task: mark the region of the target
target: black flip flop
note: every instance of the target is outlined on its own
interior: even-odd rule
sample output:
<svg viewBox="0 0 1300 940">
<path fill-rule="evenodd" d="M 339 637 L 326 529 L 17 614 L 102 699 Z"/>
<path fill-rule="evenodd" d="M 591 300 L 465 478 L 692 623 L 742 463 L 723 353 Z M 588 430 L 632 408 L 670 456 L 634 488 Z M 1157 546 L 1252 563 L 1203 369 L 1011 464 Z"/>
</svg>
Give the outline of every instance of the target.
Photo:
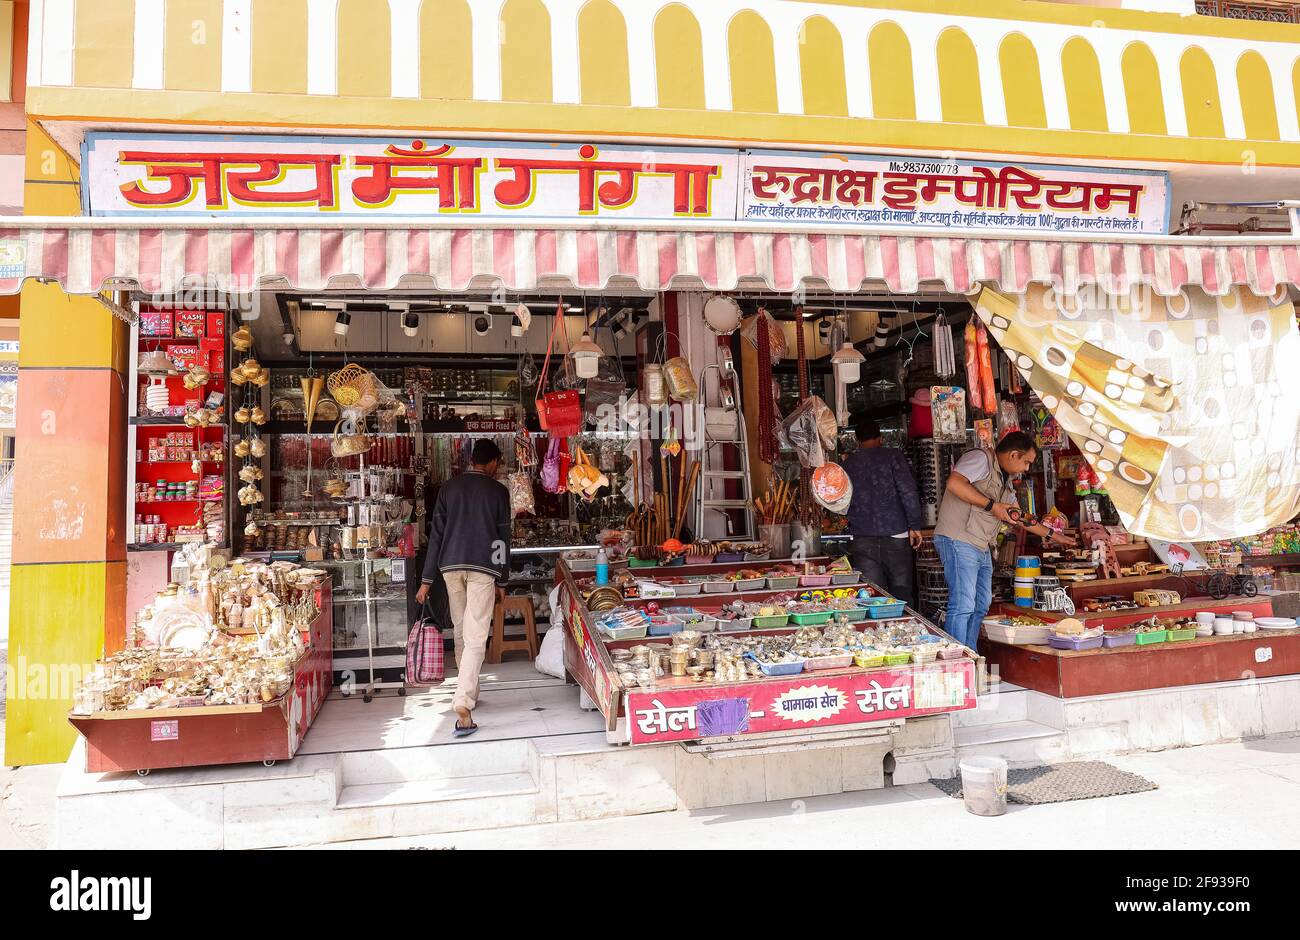
<svg viewBox="0 0 1300 940">
<path fill-rule="evenodd" d="M 453 738 L 465 738 L 475 733 L 479 729 L 476 723 L 471 722 L 470 726 L 463 727 L 458 724 L 453 728 Z"/>
</svg>

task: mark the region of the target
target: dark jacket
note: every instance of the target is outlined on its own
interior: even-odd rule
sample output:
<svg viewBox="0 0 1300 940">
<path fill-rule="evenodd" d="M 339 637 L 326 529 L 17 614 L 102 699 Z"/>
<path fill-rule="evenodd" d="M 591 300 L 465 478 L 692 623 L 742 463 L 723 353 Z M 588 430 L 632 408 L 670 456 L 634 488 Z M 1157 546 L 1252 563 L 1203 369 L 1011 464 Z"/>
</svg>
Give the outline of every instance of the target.
<svg viewBox="0 0 1300 940">
<path fill-rule="evenodd" d="M 433 583 L 440 572 L 466 570 L 492 574 L 501 584 L 509 578 L 509 550 L 512 522 L 509 494 L 505 486 L 483 473 L 469 470 L 451 479 L 440 488 L 432 514 L 427 552 L 422 578 L 423 583 Z"/>
<path fill-rule="evenodd" d="M 860 448 L 841 464 L 852 482 L 853 494 L 848 512 L 849 528 L 853 535 L 865 537 L 886 537 L 921 528 L 921 507 L 917 484 L 904 454 L 900 450 L 883 447 Z"/>
</svg>

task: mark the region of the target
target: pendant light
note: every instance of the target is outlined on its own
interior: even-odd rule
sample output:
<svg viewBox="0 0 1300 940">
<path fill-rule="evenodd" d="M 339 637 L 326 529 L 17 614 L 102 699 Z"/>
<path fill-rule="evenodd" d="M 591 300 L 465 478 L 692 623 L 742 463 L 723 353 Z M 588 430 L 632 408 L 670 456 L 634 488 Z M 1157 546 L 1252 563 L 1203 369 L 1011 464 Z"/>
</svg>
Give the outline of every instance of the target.
<svg viewBox="0 0 1300 940">
<path fill-rule="evenodd" d="M 861 365 L 865 358 L 847 339 L 831 359 L 837 381 L 844 385 L 850 385 L 859 381 L 861 370 Z"/>
<path fill-rule="evenodd" d="M 593 342 L 589 332 L 584 332 L 580 340 L 574 344 L 569 353 L 572 359 L 577 377 L 584 379 L 588 379 L 596 377 L 599 371 L 599 361 L 603 354 L 601 348 Z"/>
</svg>

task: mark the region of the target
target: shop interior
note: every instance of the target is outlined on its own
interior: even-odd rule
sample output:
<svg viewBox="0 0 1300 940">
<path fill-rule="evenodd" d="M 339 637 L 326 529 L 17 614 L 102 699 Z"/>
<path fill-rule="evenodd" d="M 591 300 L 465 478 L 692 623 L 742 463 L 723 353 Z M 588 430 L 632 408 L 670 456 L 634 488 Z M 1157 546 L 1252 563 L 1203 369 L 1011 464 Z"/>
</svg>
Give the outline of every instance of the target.
<svg viewBox="0 0 1300 940">
<path fill-rule="evenodd" d="M 983 327 L 966 297 L 932 289 L 912 295 L 739 292 L 728 301 L 744 324 L 766 317 L 779 329 L 782 354 L 762 356 L 747 329 L 710 324 L 707 296 L 634 292 L 431 295 L 427 292 L 339 290 L 310 294 L 263 291 L 242 309 L 226 296 L 139 298 L 128 473 L 133 529 L 127 611 L 137 641 L 149 642 L 147 611 L 157 592 L 187 579 L 184 547 L 203 542 L 238 558 L 292 562 L 328 573 L 332 611 L 332 677 L 337 695 L 404 693 L 407 636 L 414 619 L 428 510 L 440 484 L 464 468 L 473 440 L 491 436 L 503 450 L 502 479 L 525 472 L 527 493 L 519 495 L 508 593 L 521 602 L 502 612 L 504 645 L 537 657 L 525 607 L 540 638 L 551 623 L 552 586 L 568 571 L 587 570 L 597 547 L 624 531 L 643 564 L 668 563 L 660 545 L 677 540 L 676 557 L 725 540 L 764 549 L 765 559 L 785 559 L 785 540 L 770 533 L 795 526 L 816 557 L 835 558 L 847 552 L 846 519 L 809 499 L 807 470 L 787 441 L 766 453 L 753 431 L 765 421 L 759 390 L 771 385 L 777 422 L 810 396 L 819 396 L 835 414 L 839 458 L 859 446 L 852 428 L 863 415 L 880 424 L 886 445 L 904 450 L 919 486 L 925 526 L 932 527 L 953 462 L 966 448 L 992 445 L 1010 428 L 1028 429 L 1040 445 L 1036 462 L 1017 484 L 1022 511 L 1039 519 L 1051 513 L 1090 536 L 1077 551 L 1047 552 L 1022 531 L 1007 537 L 996 554 L 995 611 L 1012 629 L 1074 612 L 1149 614 L 1147 602 L 1082 588 L 1124 576 L 1170 577 L 1168 567 L 1143 541 L 1124 534 L 1114 507 L 1081 454 Z M 546 389 L 573 389 L 587 405 L 612 405 L 598 424 L 593 407 L 569 446 L 589 460 L 602 483 L 586 495 L 544 487 L 539 467 L 553 437 L 539 427 L 535 397 L 544 369 Z M 916 597 L 901 599 L 932 624 L 942 624 L 948 597 L 943 570 L 928 534 L 917 556 Z M 668 407 L 666 363 L 687 353 L 700 367 L 688 376 L 700 413 Z M 709 444 L 698 454 L 665 452 L 688 435 L 693 414 Z M 1026 591 L 1023 559 L 1042 557 Z M 845 348 L 855 368 L 840 370 Z"/>
</svg>

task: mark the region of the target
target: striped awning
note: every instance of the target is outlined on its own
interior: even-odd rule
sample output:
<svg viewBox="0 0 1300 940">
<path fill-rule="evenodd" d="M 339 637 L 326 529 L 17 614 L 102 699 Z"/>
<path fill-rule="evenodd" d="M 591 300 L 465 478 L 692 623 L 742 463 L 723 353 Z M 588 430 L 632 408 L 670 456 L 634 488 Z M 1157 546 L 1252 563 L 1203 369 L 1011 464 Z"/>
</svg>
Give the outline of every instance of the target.
<svg viewBox="0 0 1300 940">
<path fill-rule="evenodd" d="M 260 221 L 239 225 L 216 219 L 213 224 L 81 219 L 25 219 L 0 229 L 0 293 L 15 293 L 28 277 L 57 283 L 70 294 L 92 294 L 108 289 L 167 294 L 198 284 L 230 292 L 266 288 L 318 291 L 334 288 L 465 290 L 491 283 L 515 293 L 560 285 L 582 290 L 623 289 L 793 290 L 801 286 L 843 292 L 885 288 L 903 294 L 930 285 L 965 294 L 986 284 L 1004 292 L 1021 293 L 1031 283 L 1049 284 L 1069 294 L 1094 285 L 1109 294 L 1127 295 L 1142 284 L 1167 297 L 1193 286 L 1221 296 L 1240 284 L 1266 297 L 1300 281 L 1300 240 L 1288 237 L 1214 239 L 1167 237 L 1126 240 L 1059 234 L 996 239 L 981 233 L 916 234 L 906 229 L 887 232 L 677 228 L 644 231 L 594 225 L 520 228 L 390 224 L 363 227 Z"/>
</svg>

